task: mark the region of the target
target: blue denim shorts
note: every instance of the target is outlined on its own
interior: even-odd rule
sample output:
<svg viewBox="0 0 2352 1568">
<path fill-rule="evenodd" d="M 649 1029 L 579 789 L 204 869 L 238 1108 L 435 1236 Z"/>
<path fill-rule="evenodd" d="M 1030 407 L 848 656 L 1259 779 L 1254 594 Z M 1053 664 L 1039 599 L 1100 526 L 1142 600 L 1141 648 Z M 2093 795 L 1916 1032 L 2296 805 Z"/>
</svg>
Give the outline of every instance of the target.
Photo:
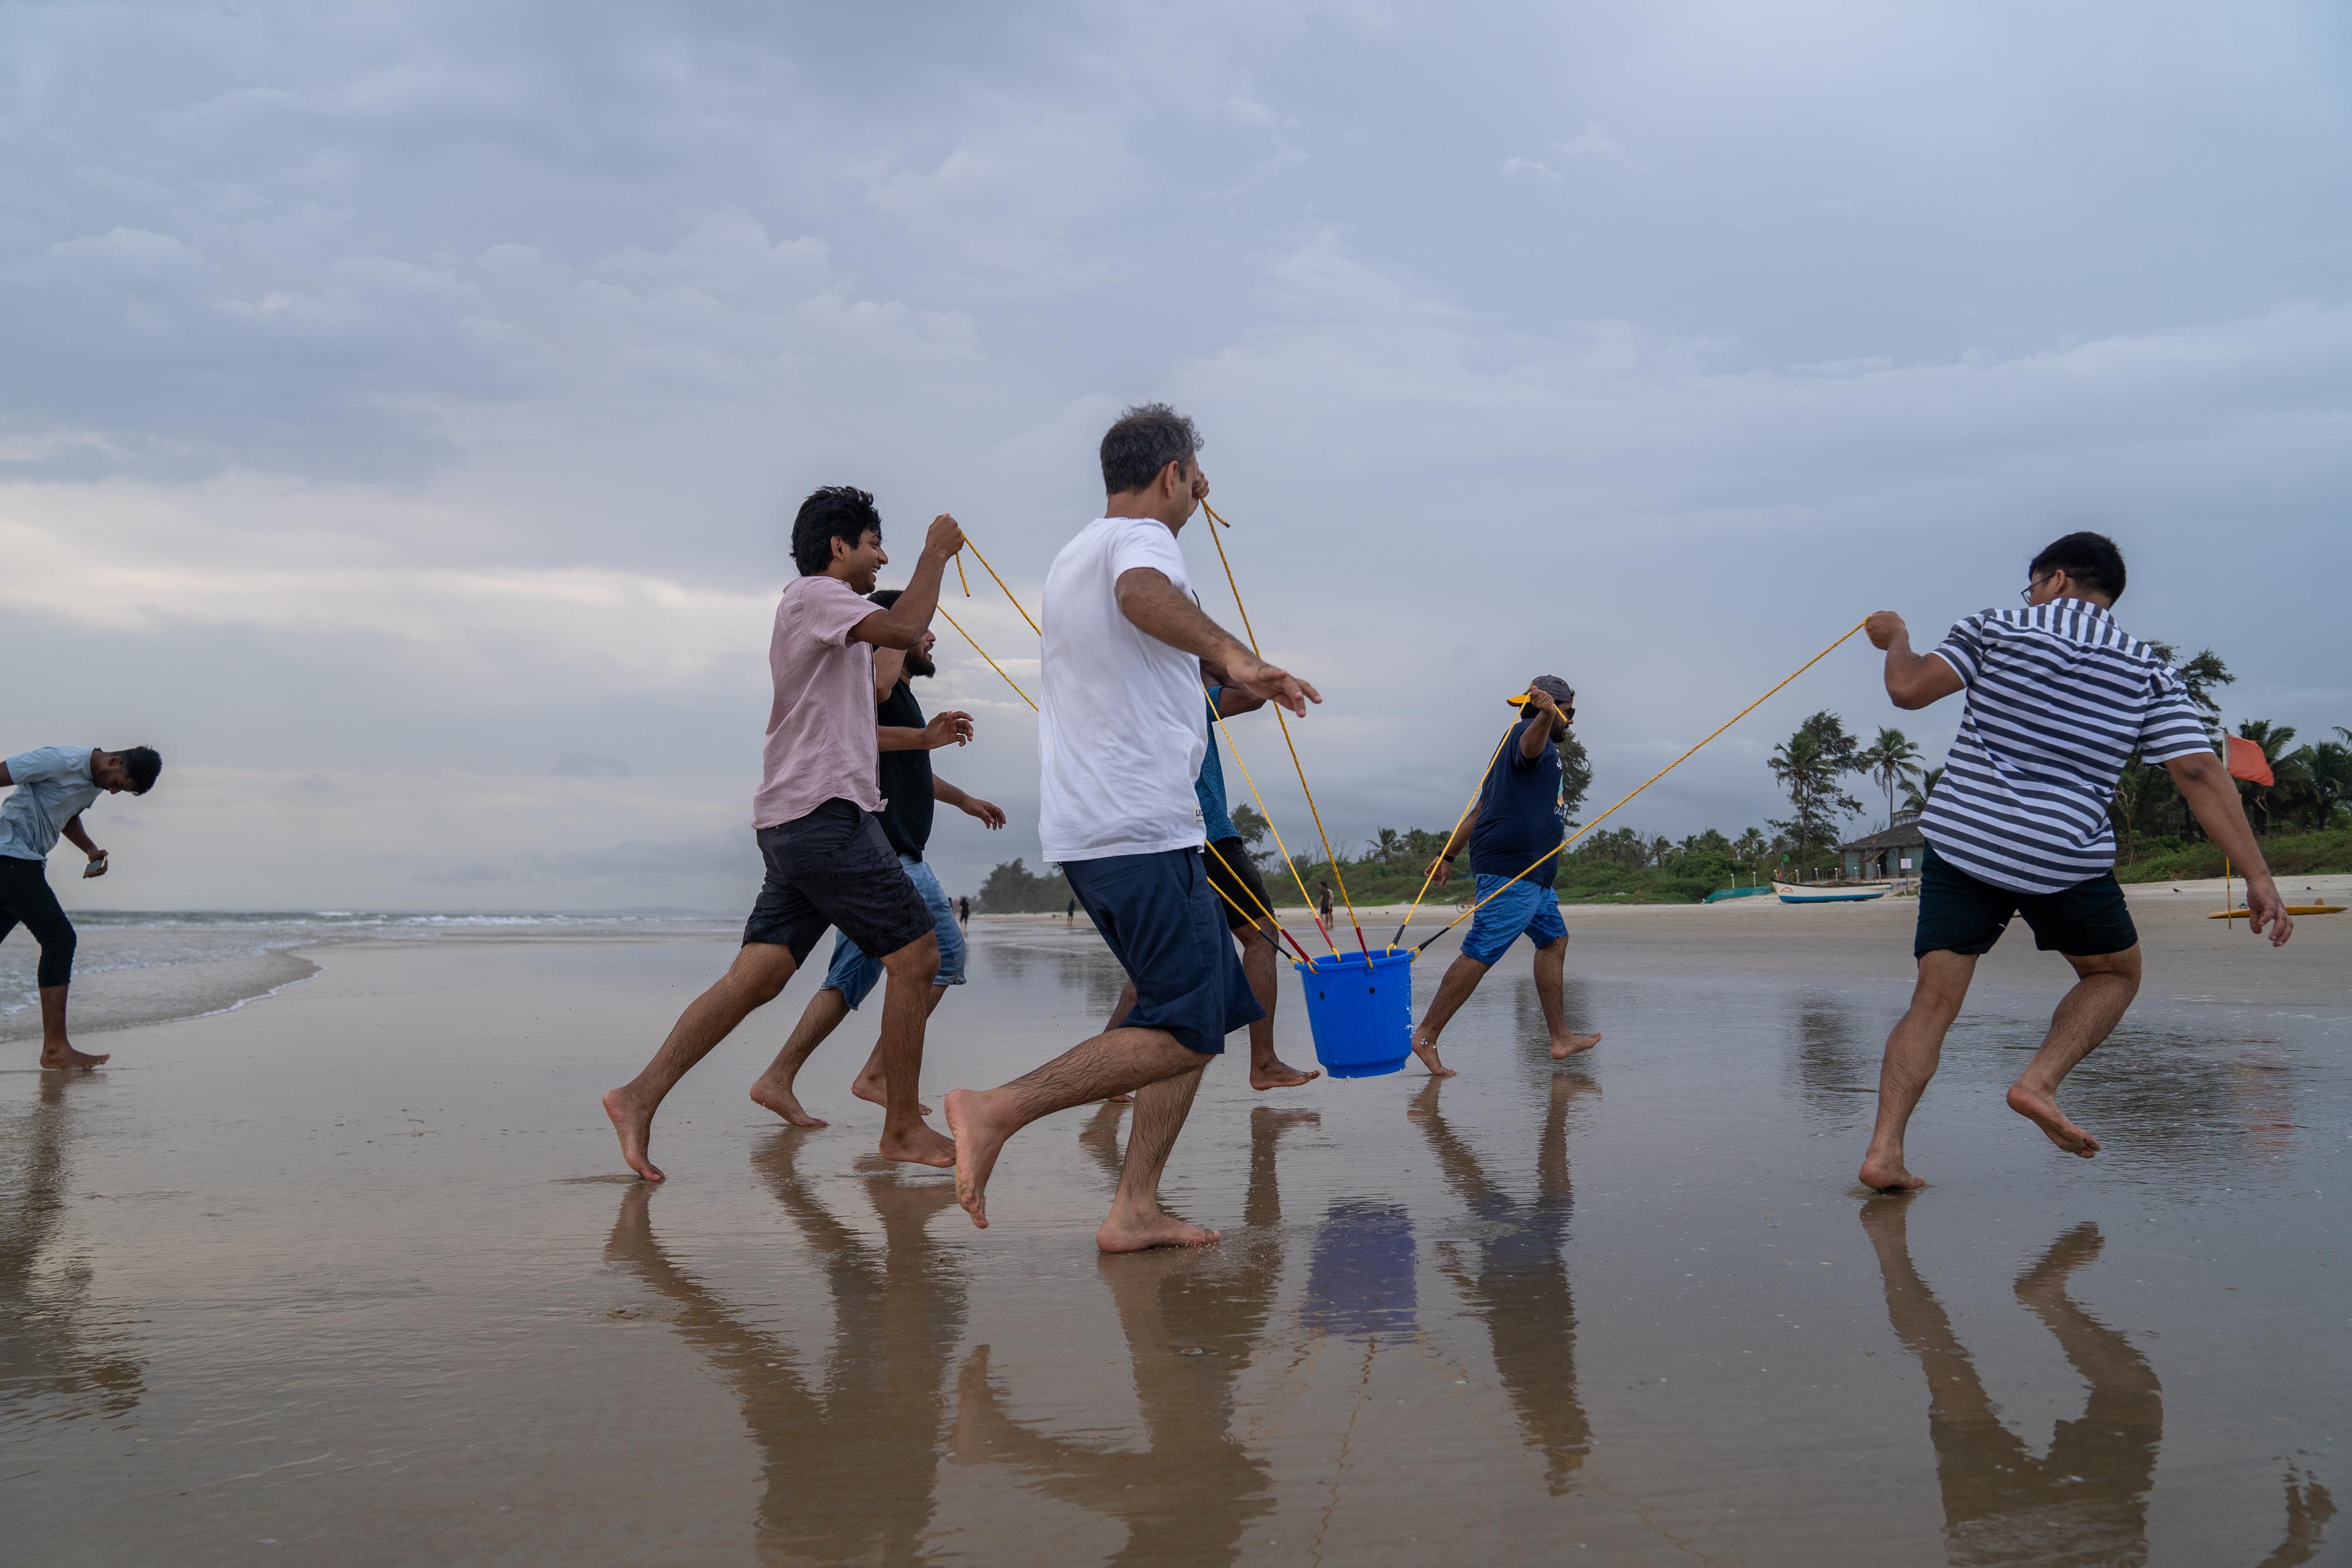
<svg viewBox="0 0 2352 1568">
<path fill-rule="evenodd" d="M 961 984 L 965 981 L 966 941 L 951 904 L 928 863 L 901 855 L 898 862 L 931 915 L 940 953 L 940 966 L 932 983 L 940 986 Z M 837 932 L 830 965 L 821 988 L 840 990 L 852 1011 L 856 1009 L 879 981 L 885 970 L 880 959 L 867 955 L 845 932 Z"/>
<path fill-rule="evenodd" d="M 1539 948 L 1567 935 L 1555 889 L 1524 879 L 1509 886 L 1477 910 L 1461 949 L 1462 954 L 1489 967 L 1497 961 L 1522 933 Z M 1503 875 L 1477 874 L 1475 879 L 1477 898 L 1483 901 L 1510 879 Z"/>
</svg>

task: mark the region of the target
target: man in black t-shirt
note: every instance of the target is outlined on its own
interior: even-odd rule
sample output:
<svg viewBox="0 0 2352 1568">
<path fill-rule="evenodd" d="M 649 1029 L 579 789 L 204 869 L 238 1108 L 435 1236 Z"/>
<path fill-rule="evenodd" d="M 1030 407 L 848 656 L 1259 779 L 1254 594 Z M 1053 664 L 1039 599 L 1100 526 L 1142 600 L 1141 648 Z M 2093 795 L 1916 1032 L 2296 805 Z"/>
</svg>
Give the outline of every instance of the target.
<svg viewBox="0 0 2352 1568">
<path fill-rule="evenodd" d="M 925 716 L 911 690 L 910 679 L 937 674 L 929 655 L 937 637 L 927 631 L 916 648 L 874 650 L 878 757 L 877 784 L 885 803 L 878 820 L 907 876 L 931 912 L 940 959 L 929 1003 L 933 1012 L 950 986 L 963 984 L 966 943 L 955 909 L 923 858 L 937 803 L 950 804 L 993 830 L 1005 826 L 1003 811 L 937 776 L 931 766 Z M 797 1072 L 811 1054 L 864 1000 L 883 974 L 883 963 L 838 931 L 828 973 L 777 1058 L 751 1090 L 751 1099 L 799 1127 L 826 1125 L 802 1108 L 793 1089 Z M 879 1105 L 886 1102 L 878 1045 L 852 1084 L 853 1094 Z M 868 595 L 879 606 L 890 608 L 900 592 L 890 588 Z"/>
<path fill-rule="evenodd" d="M 1535 677 L 1520 702 L 1524 715 L 1491 763 L 1474 814 L 1457 827 L 1431 868 L 1432 880 L 1441 887 L 1454 876 L 1454 860 L 1467 839 L 1479 909 L 1413 1039 L 1413 1051 L 1433 1077 L 1454 1076 L 1437 1055 L 1438 1036 L 1489 969 L 1523 933 L 1535 944 L 1534 978 L 1555 1061 L 1593 1047 L 1601 1036 L 1573 1034 L 1565 1020 L 1563 972 L 1569 936 L 1559 913 L 1554 882 L 1563 826 L 1559 805 L 1563 770 L 1557 745 L 1573 721 L 1575 692 L 1557 676 Z"/>
</svg>

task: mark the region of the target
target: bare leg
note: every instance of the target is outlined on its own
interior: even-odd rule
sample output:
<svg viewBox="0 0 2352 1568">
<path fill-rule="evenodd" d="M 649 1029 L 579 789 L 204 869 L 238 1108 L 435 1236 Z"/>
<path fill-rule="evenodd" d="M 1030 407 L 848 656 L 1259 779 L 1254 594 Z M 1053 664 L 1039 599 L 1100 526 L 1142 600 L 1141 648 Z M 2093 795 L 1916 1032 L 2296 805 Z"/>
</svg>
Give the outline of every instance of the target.
<svg viewBox="0 0 2352 1568">
<path fill-rule="evenodd" d="M 1964 999 L 1977 963 L 1977 956 L 1936 950 L 1922 956 L 1912 1004 L 1889 1037 L 1883 1058 L 1876 1125 L 1859 1175 L 1864 1184 L 1883 1190 L 1913 1189 L 1927 1184 L 1906 1169 L 1903 1144 L 1907 1123 L 1939 1062 L 1942 1042 Z"/>
<path fill-rule="evenodd" d="M 937 937 L 929 931 L 883 958 L 887 974 L 880 1033 L 880 1050 L 887 1089 L 885 1126 L 878 1149 L 887 1158 L 946 1169 L 955 1164 L 953 1145 L 924 1122 L 918 1094 L 926 1023 L 934 1001 L 927 994 L 939 989 L 931 983 L 940 969 Z"/>
<path fill-rule="evenodd" d="M 1249 1026 L 1251 1061 L 1249 1082 L 1257 1090 L 1301 1086 L 1321 1076 L 1318 1070 L 1300 1071 L 1279 1060 L 1274 1047 L 1274 1018 L 1278 994 L 1279 953 L 1267 933 L 1255 928 L 1244 928 L 1235 933 L 1241 943 L 1243 966 L 1252 993 L 1265 1016 Z"/>
<path fill-rule="evenodd" d="M 828 1123 L 803 1110 L 793 1090 L 797 1073 L 816 1047 L 850 1015 L 844 993 L 826 985 L 815 992 L 776 1058 L 749 1090 L 751 1100 L 795 1126 L 808 1128 L 824 1127 Z"/>
<path fill-rule="evenodd" d="M 1454 1070 L 1442 1066 L 1436 1044 L 1440 1034 L 1482 980 L 1489 966 L 1458 953 L 1447 969 L 1413 1039 L 1412 1050 L 1433 1077 L 1454 1077 Z"/>
<path fill-rule="evenodd" d="M 1106 1023 L 1106 1032 L 1114 1031 L 1121 1027 L 1122 1021 L 1133 1008 L 1139 1000 L 1137 990 L 1131 979 L 1123 984 L 1122 990 Z M 1130 1093 L 1121 1092 L 1107 1096 L 1103 1103 L 1114 1106 L 1132 1105 L 1134 1098 Z"/>
<path fill-rule="evenodd" d="M 1570 1032 L 1566 1026 L 1564 1005 L 1564 963 L 1570 938 L 1563 936 L 1537 950 L 1534 958 L 1534 981 L 1550 1040 L 1549 1054 L 1556 1061 L 1593 1047 L 1602 1039 L 1600 1034 L 1580 1035 Z"/>
<path fill-rule="evenodd" d="M 881 1039 L 877 1034 L 877 1043 L 852 1084 L 852 1095 L 871 1103 L 887 1106 L 887 1077 L 883 1065 Z M 949 988 L 933 984 L 926 1005 L 926 1024 L 946 996 Z M 934 1109 L 928 1104 L 919 1102 L 917 1110 L 926 1118 Z"/>
<path fill-rule="evenodd" d="M 89 1070 L 108 1061 L 111 1054 L 82 1053 L 70 1046 L 67 1034 L 66 1022 L 68 985 L 41 986 L 39 993 L 43 1026 L 43 1042 L 38 1063 L 43 1069 L 66 1070 Z"/>
<path fill-rule="evenodd" d="M 1189 1072 L 1203 1065 L 1202 1056 L 1186 1048 L 1165 1030 L 1121 1027 L 1094 1037 L 1027 1074 L 993 1090 L 957 1089 L 942 1102 L 954 1144 L 958 1198 L 978 1226 L 986 1227 L 985 1189 L 995 1161 L 1007 1138 L 1042 1116 Z"/>
<path fill-rule="evenodd" d="M 629 1084 L 606 1092 L 602 1101 L 621 1142 L 625 1162 L 644 1179 L 659 1182 L 666 1176 L 650 1160 L 648 1151 L 651 1121 L 658 1105 L 688 1071 L 754 1010 L 778 995 L 797 967 L 789 948 L 775 944 L 747 943 L 740 949 L 726 974 L 688 1006 L 645 1068 Z"/>
<path fill-rule="evenodd" d="M 2137 945 L 2115 954 L 2068 958 L 2079 979 L 2056 1008 L 2045 1042 L 2007 1093 L 2009 1107 L 2034 1122 L 2057 1147 L 2084 1158 L 2093 1158 L 2101 1147 L 2097 1140 L 2067 1119 L 2056 1104 L 2055 1091 L 2067 1074 L 2108 1037 L 2135 998 L 2143 970 Z"/>
<path fill-rule="evenodd" d="M 1159 1184 L 1167 1159 L 1188 1115 L 1207 1063 L 1204 1058 L 1190 1071 L 1140 1088 L 1136 1093 L 1135 1107 L 1120 1182 L 1108 1216 L 1097 1233 L 1097 1247 L 1106 1253 L 1124 1253 L 1158 1247 L 1202 1246 L 1220 1240 L 1220 1232 L 1187 1224 L 1165 1213 L 1159 1205 Z"/>
</svg>

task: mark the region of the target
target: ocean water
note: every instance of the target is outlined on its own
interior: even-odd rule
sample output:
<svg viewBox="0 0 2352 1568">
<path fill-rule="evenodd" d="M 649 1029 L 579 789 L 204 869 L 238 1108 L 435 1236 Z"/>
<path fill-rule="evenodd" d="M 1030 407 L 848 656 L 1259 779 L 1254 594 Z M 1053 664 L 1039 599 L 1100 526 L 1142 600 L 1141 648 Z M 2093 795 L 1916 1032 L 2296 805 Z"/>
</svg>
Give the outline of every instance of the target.
<svg viewBox="0 0 2352 1568">
<path fill-rule="evenodd" d="M 310 911 L 75 911 L 78 942 L 69 1024 L 77 1036 L 231 1010 L 317 973 L 304 952 L 349 942 L 544 936 L 688 936 L 730 925 L 728 921 L 703 916 L 512 912 L 381 912 L 328 910 Z M 40 1031 L 37 983 L 37 945 L 21 928 L 0 942 L 0 1041 L 38 1037 Z"/>
</svg>

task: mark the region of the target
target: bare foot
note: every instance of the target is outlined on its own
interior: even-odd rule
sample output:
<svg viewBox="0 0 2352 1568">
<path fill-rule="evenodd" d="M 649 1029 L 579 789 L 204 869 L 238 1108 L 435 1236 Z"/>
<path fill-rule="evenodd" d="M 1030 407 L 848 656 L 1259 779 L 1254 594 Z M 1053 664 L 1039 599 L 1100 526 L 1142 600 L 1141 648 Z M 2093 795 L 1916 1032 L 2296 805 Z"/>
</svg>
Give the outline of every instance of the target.
<svg viewBox="0 0 2352 1568">
<path fill-rule="evenodd" d="M 2096 1139 L 2072 1122 L 2060 1110 L 2053 1095 L 2027 1088 L 2021 1081 L 2007 1090 L 2007 1102 L 2011 1110 L 2033 1121 L 2058 1148 L 2086 1159 L 2094 1157 L 2102 1147 Z"/>
<path fill-rule="evenodd" d="M 648 1153 L 651 1111 L 640 1108 L 623 1088 L 605 1092 L 601 1100 L 620 1141 L 625 1163 L 642 1178 L 654 1183 L 667 1180 L 664 1173 L 651 1163 Z"/>
<path fill-rule="evenodd" d="M 1252 1089 L 1260 1091 L 1273 1089 L 1299 1087 L 1322 1076 L 1319 1070 L 1302 1071 L 1289 1067 L 1276 1057 L 1262 1068 L 1254 1063 L 1250 1070 L 1249 1080 Z"/>
<path fill-rule="evenodd" d="M 1554 1038 L 1549 1048 L 1550 1057 L 1555 1061 L 1563 1060 L 1570 1056 L 1590 1050 L 1601 1042 L 1602 1036 L 1599 1034 L 1581 1035 L 1571 1033 Z"/>
<path fill-rule="evenodd" d="M 1412 1046 L 1412 1052 L 1433 1078 L 1444 1078 L 1455 1076 L 1454 1069 L 1446 1068 L 1442 1063 L 1434 1042 L 1426 1042 L 1416 1037 Z"/>
<path fill-rule="evenodd" d="M 851 1092 L 856 1097 L 879 1106 L 887 1106 L 887 1079 L 879 1073 L 868 1074 L 862 1073 L 853 1081 Z M 918 1102 L 918 1113 L 927 1117 L 934 1111 L 929 1104 Z"/>
<path fill-rule="evenodd" d="M 919 1121 L 903 1135 L 894 1135 L 886 1130 L 879 1144 L 879 1152 L 886 1159 L 944 1169 L 956 1165 L 955 1143 Z"/>
<path fill-rule="evenodd" d="M 1156 1210 L 1147 1214 L 1122 1215 L 1116 1209 L 1097 1233 L 1099 1250 L 1113 1254 L 1148 1250 L 1160 1247 L 1205 1246 L 1221 1240 L 1221 1232 L 1192 1225 Z"/>
<path fill-rule="evenodd" d="M 820 1128 L 828 1125 L 826 1121 L 806 1111 L 793 1094 L 789 1081 L 773 1079 L 772 1076 L 764 1076 L 749 1089 L 749 1097 L 757 1104 L 775 1113 L 791 1125 L 803 1128 Z"/>
<path fill-rule="evenodd" d="M 1910 1191 L 1925 1187 L 1927 1183 L 1908 1171 L 1900 1152 L 1883 1156 L 1874 1150 L 1866 1157 L 1858 1174 L 1863 1184 L 1882 1192 Z"/>
<path fill-rule="evenodd" d="M 950 1090 L 942 1102 L 952 1144 L 957 1199 L 978 1227 L 986 1229 L 985 1188 L 1007 1133 L 987 1117 L 984 1098 L 979 1090 Z"/>
<path fill-rule="evenodd" d="M 51 1070 L 91 1070 L 110 1059 L 110 1053 L 100 1054 L 84 1053 L 66 1044 L 53 1047 L 45 1045 L 39 1056 L 39 1068 Z"/>
</svg>

